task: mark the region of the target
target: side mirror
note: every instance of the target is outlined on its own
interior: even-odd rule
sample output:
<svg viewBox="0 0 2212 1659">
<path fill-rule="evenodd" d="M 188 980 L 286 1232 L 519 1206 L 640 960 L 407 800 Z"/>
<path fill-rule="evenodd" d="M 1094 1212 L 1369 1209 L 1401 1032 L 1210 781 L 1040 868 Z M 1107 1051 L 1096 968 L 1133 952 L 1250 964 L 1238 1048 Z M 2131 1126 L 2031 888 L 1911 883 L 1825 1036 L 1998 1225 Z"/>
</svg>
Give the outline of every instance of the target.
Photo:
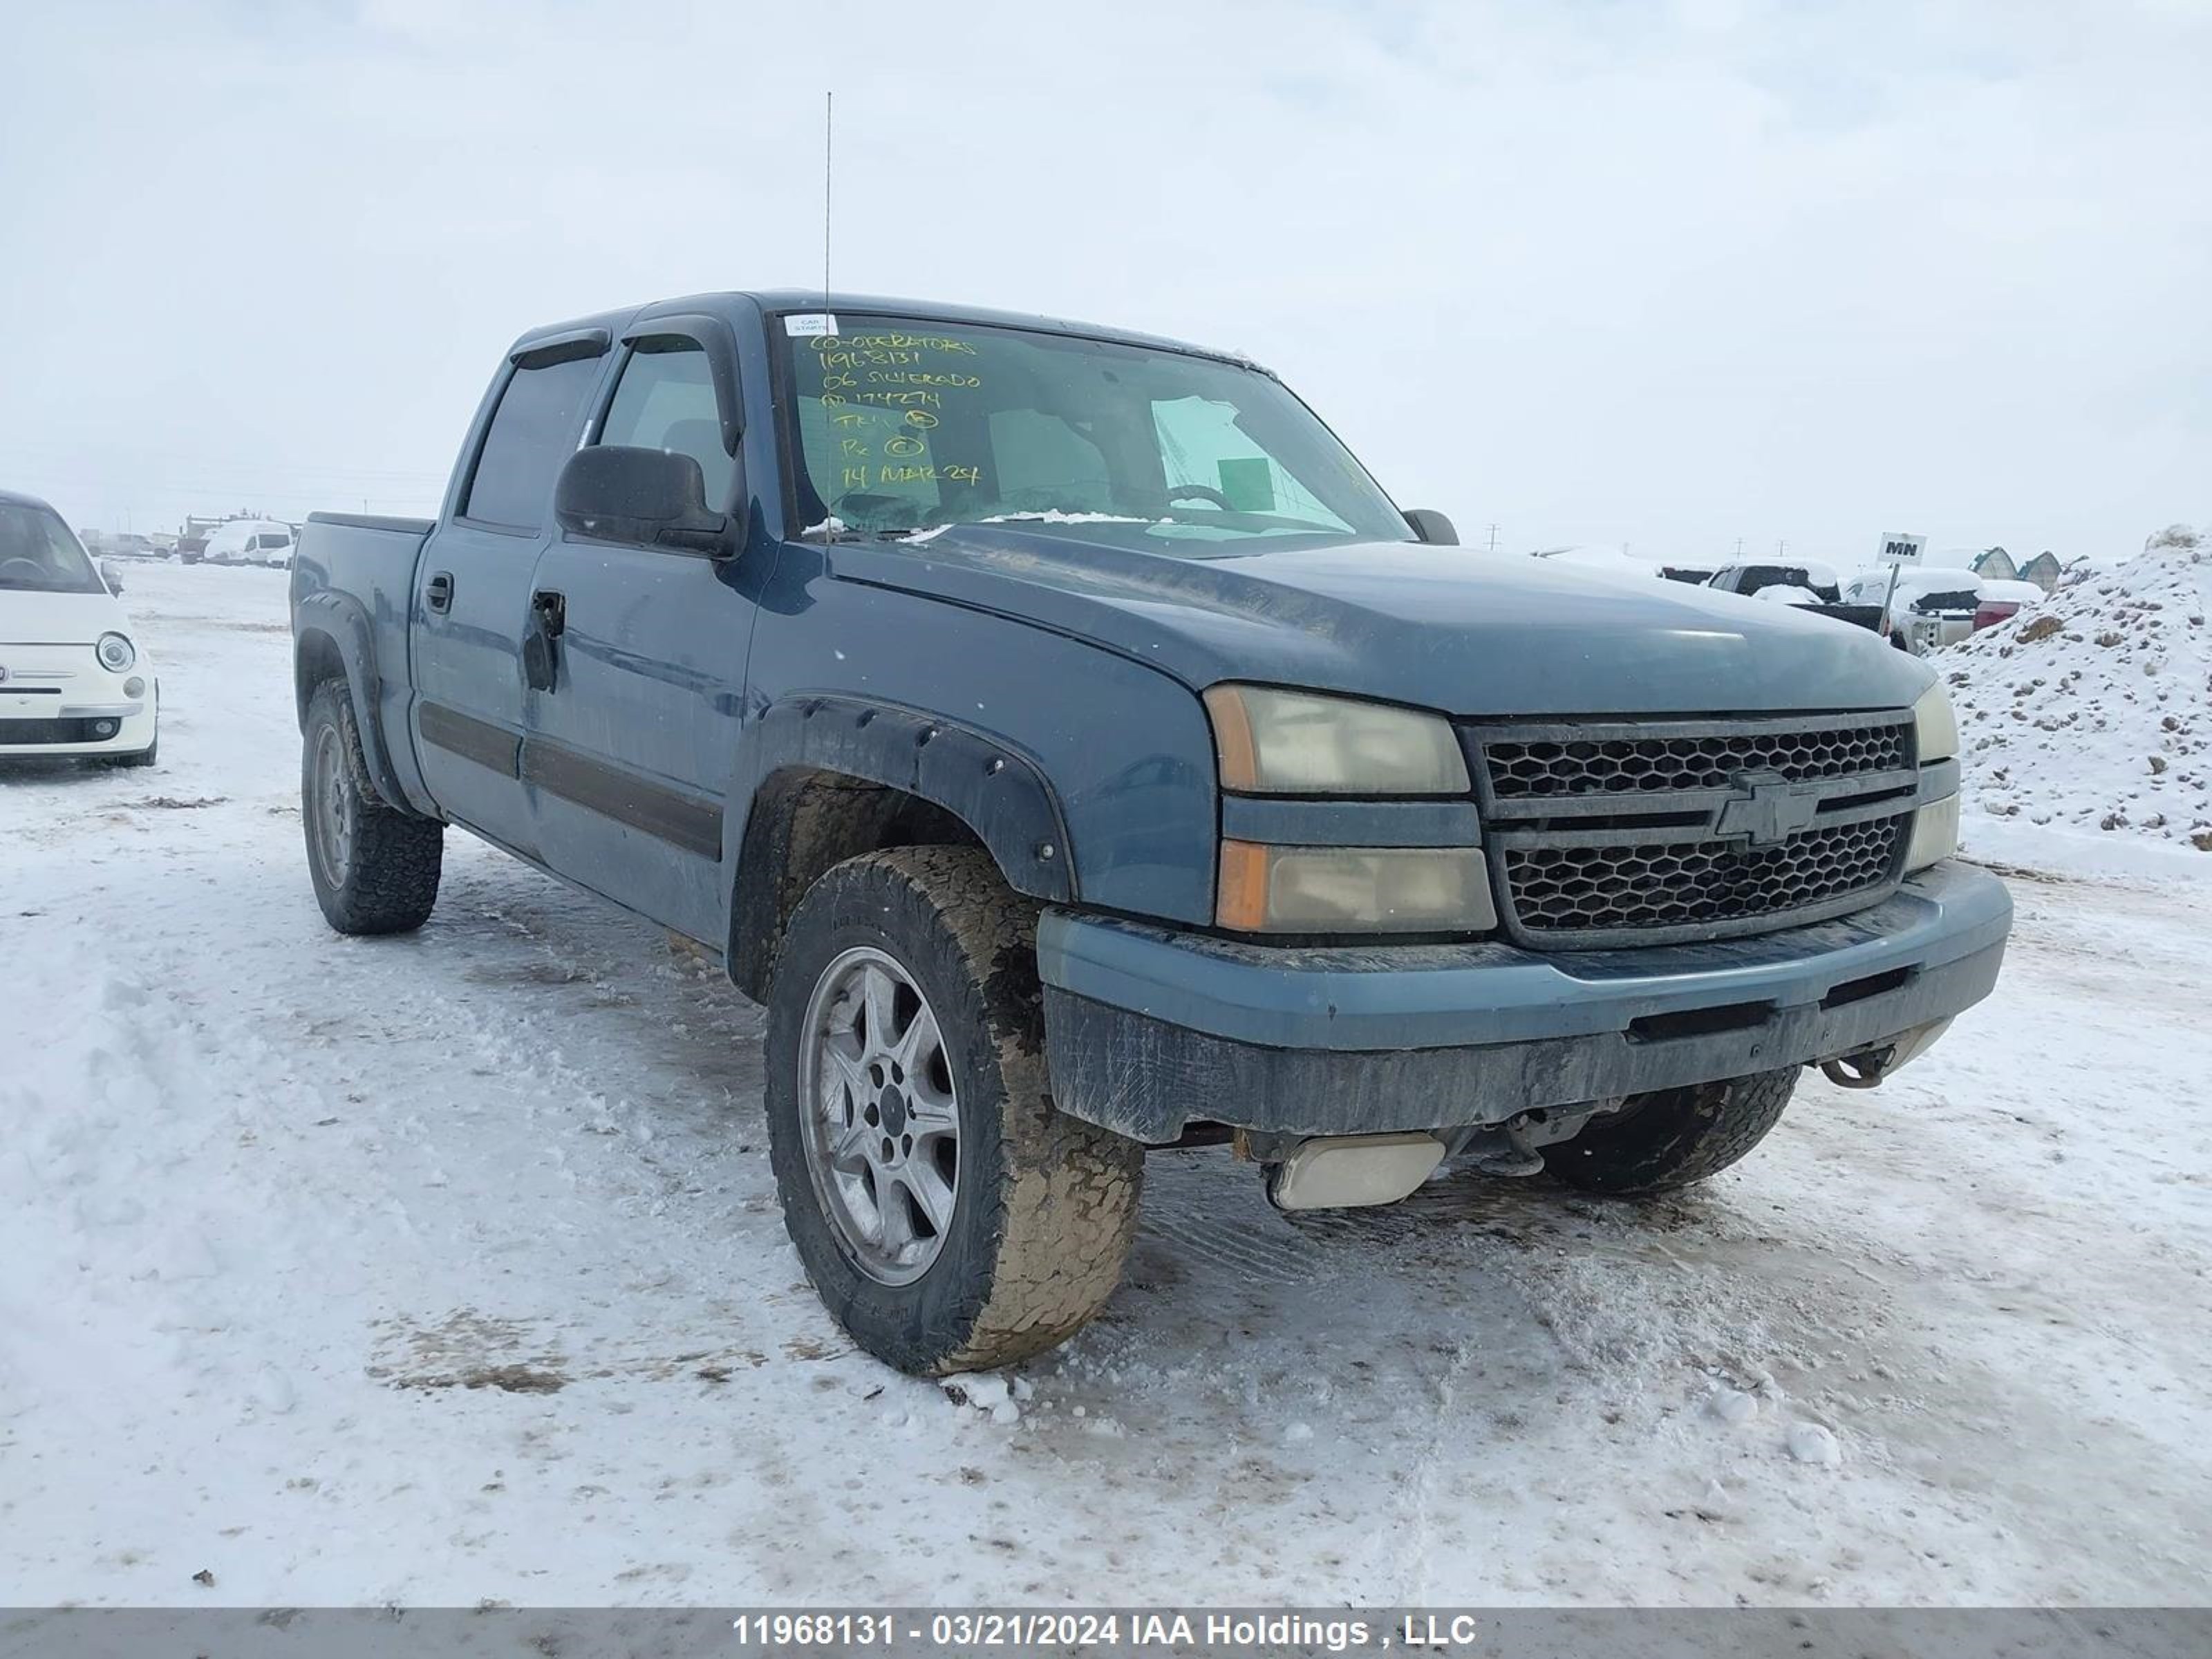
<svg viewBox="0 0 2212 1659">
<path fill-rule="evenodd" d="M 1418 539 L 1423 543 L 1443 545 L 1458 545 L 1459 540 L 1455 526 L 1447 516 L 1435 509 L 1413 508 L 1405 510 L 1404 517 Z"/>
<path fill-rule="evenodd" d="M 100 564 L 100 573 L 104 582 L 112 594 L 120 595 L 125 589 L 116 566 L 112 561 L 103 559 Z"/>
<path fill-rule="evenodd" d="M 723 558 L 733 552 L 728 514 L 709 510 L 705 502 L 703 477 L 697 461 L 690 456 L 656 449 L 617 446 L 599 446 L 578 450 L 563 466 L 556 486 L 555 516 L 565 532 L 601 539 L 672 547 Z"/>
</svg>

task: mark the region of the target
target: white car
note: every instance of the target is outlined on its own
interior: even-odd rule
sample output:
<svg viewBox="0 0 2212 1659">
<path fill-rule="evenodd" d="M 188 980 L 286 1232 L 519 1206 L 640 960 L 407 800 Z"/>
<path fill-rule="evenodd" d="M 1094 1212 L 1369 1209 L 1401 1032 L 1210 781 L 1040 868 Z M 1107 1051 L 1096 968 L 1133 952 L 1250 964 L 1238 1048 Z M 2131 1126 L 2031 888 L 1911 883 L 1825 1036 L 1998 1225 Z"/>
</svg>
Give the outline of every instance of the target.
<svg viewBox="0 0 2212 1659">
<path fill-rule="evenodd" d="M 222 524 L 208 538 L 203 555 L 204 562 L 221 564 L 269 565 L 282 568 L 289 565 L 294 544 L 293 530 L 283 523 L 252 520 L 234 520 Z"/>
<path fill-rule="evenodd" d="M 152 765 L 157 755 L 158 685 L 152 665 L 133 637 L 128 618 L 112 588 L 59 515 L 46 502 L 0 490 L 0 758 L 96 757 L 126 765 Z"/>
</svg>

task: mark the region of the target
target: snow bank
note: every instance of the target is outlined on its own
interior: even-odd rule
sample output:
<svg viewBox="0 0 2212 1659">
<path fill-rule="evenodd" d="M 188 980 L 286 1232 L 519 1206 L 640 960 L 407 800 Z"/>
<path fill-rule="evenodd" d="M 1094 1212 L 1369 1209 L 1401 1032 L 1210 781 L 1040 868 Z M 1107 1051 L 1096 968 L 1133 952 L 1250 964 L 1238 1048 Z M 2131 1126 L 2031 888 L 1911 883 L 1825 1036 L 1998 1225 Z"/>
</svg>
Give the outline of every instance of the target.
<svg viewBox="0 0 2212 1659">
<path fill-rule="evenodd" d="M 2141 556 L 2111 568 L 2075 573 L 2041 606 L 1967 639 L 1942 655 L 1961 730 L 1967 807 L 1993 822 L 2133 837 L 2212 855 L 2212 532 L 2177 526 L 2151 538 Z"/>
</svg>

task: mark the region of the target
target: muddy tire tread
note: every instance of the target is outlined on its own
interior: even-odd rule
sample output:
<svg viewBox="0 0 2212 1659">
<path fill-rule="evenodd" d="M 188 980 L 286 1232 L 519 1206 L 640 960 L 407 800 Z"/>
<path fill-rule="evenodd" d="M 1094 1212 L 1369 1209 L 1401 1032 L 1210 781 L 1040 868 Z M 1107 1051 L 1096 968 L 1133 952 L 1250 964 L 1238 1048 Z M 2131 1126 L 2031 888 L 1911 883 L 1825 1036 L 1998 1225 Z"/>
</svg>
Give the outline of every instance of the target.
<svg viewBox="0 0 2212 1659">
<path fill-rule="evenodd" d="M 1800 1068 L 1791 1067 L 1682 1089 L 1660 1091 L 1616 1125 L 1599 1117 L 1572 1140 L 1545 1151 L 1547 1168 L 1556 1178 L 1583 1190 L 1614 1196 L 1644 1196 L 1673 1191 L 1707 1178 L 1746 1157 L 1775 1126 L 1793 1095 Z"/>
<path fill-rule="evenodd" d="M 306 757 L 313 755 L 313 734 L 325 720 L 336 724 L 357 802 L 352 858 L 343 886 L 330 890 L 322 881 L 313 842 L 312 806 L 304 776 L 308 760 L 303 760 L 303 828 L 308 838 L 307 855 L 317 897 L 331 927 L 348 935 L 378 936 L 411 931 L 422 926 L 434 908 L 441 878 L 444 825 L 438 820 L 390 806 L 380 798 L 370 775 L 347 683 L 333 678 L 319 684 L 311 699 L 303 750 Z"/>
</svg>

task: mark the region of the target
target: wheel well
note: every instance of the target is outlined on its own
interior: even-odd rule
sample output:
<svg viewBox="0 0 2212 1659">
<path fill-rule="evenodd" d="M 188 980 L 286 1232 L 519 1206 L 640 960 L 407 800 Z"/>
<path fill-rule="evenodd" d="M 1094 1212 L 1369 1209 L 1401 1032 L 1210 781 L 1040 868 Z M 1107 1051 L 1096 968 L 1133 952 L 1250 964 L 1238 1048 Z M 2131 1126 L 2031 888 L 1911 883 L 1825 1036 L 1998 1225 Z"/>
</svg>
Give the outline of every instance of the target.
<svg viewBox="0 0 2212 1659">
<path fill-rule="evenodd" d="M 307 708 L 317 685 L 328 679 L 346 680 L 347 673 L 343 657 L 336 641 L 328 633 L 312 629 L 301 634 L 295 651 L 295 702 L 299 725 L 305 729 Z"/>
<path fill-rule="evenodd" d="M 747 996 L 761 1001 L 789 918 L 811 886 L 830 869 L 851 857 L 896 847 L 927 845 L 985 846 L 981 838 L 967 823 L 938 803 L 890 786 L 817 769 L 793 768 L 775 774 L 763 784 L 751 806 L 738 865 L 727 960 L 731 978 Z"/>
</svg>

